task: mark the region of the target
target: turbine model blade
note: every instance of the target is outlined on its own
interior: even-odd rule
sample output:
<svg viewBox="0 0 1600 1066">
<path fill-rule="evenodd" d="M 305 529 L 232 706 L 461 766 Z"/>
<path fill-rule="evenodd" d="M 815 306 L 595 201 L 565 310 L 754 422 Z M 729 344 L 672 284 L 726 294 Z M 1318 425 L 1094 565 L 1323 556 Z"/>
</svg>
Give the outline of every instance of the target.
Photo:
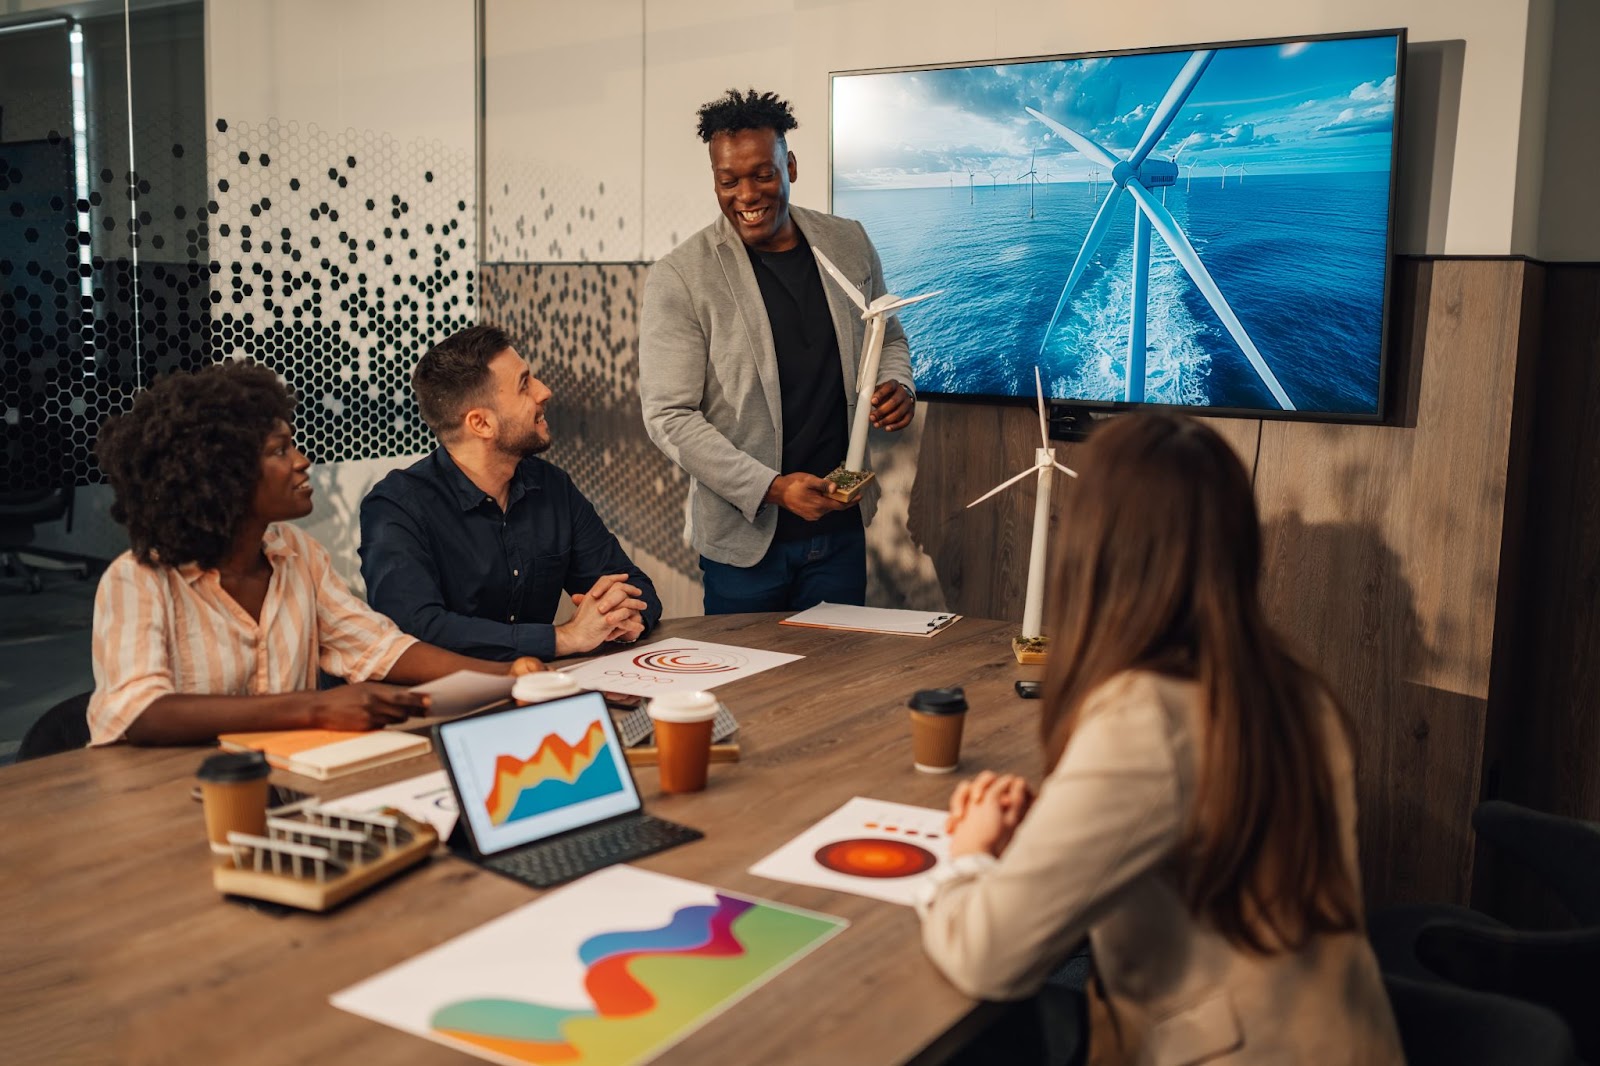
<svg viewBox="0 0 1600 1066">
<path fill-rule="evenodd" d="M 1045 124 L 1085 156 L 1106 167 L 1114 170 L 1121 160 L 1090 139 L 1051 119 L 1033 108 L 1024 108 L 1030 114 Z"/>
<path fill-rule="evenodd" d="M 1295 410 L 1294 405 L 1231 308 L 1187 237 L 1169 212 L 1135 179 L 1129 179 L 1128 188 L 1138 204 L 1199 289 L 1283 410 Z"/>
<path fill-rule="evenodd" d="M 864 296 L 855 286 L 828 258 L 820 249 L 813 246 L 814 255 L 822 267 L 838 284 L 855 305 L 863 311 L 868 311 L 868 304 Z"/>
<path fill-rule="evenodd" d="M 1058 462 L 1054 462 L 1053 464 L 1056 469 L 1069 476 L 1076 478 L 1078 475 L 1075 471 Z"/>
<path fill-rule="evenodd" d="M 1037 364 L 1035 368 L 1036 388 L 1036 394 L 1041 435 L 1041 448 L 1049 449 L 1048 422 L 1042 388 L 1042 381 Z"/>
<path fill-rule="evenodd" d="M 1164 134 L 1214 56 L 1214 50 L 1201 50 L 1193 53 L 1172 83 L 1151 118 L 1129 161 L 1136 168 L 1143 162 Z"/>
<path fill-rule="evenodd" d="M 1020 473 L 996 486 L 988 492 L 968 504 L 966 508 L 971 508 L 1031 475 L 1035 474 L 1038 470 L 1037 466 L 1031 466 Z"/>
<path fill-rule="evenodd" d="M 931 298 L 941 294 L 945 290 L 936 291 L 911 297 L 902 297 L 891 295 L 880 296 L 870 304 L 863 317 L 869 314 L 884 314 Z"/>
<path fill-rule="evenodd" d="M 1068 304 L 1072 290 L 1095 253 L 1113 219 L 1115 210 L 1123 191 L 1121 186 L 1113 184 L 1096 216 L 1086 237 L 1042 338 L 1040 350 L 1042 354 L 1055 325 Z"/>
</svg>

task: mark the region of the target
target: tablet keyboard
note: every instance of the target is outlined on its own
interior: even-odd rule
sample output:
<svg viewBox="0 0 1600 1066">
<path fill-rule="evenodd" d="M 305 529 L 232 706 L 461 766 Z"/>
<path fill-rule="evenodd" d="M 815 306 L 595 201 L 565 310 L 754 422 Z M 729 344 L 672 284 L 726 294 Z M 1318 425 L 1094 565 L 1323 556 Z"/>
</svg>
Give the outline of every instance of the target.
<svg viewBox="0 0 1600 1066">
<path fill-rule="evenodd" d="M 548 887 L 565 882 L 610 865 L 635 859 L 701 838 L 703 834 L 697 830 L 642 813 L 636 816 L 573 832 L 502 855 L 488 857 L 480 860 L 487 868 L 537 887 Z"/>
</svg>

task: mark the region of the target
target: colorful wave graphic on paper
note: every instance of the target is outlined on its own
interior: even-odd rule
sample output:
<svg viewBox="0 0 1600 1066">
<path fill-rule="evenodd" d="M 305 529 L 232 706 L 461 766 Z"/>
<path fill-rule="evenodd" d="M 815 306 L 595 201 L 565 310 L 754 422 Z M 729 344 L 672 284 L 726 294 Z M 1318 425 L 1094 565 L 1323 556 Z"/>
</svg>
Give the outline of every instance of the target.
<svg viewBox="0 0 1600 1066">
<path fill-rule="evenodd" d="M 591 723 L 575 746 L 553 733 L 545 737 L 531 756 L 524 760 L 505 754 L 496 757 L 492 778 L 493 783 L 484 803 L 492 823 L 498 826 L 620 791 L 623 786 L 601 723 L 597 720 Z"/>
<path fill-rule="evenodd" d="M 680 907 L 666 925 L 654 929 L 597 933 L 581 943 L 578 955 L 587 968 L 582 985 L 594 1008 L 578 1011 L 517 999 L 481 998 L 451 1003 L 434 1011 L 429 1024 L 436 1033 L 522 1063 L 621 1066 L 639 1061 L 697 1025 L 705 1016 L 756 987 L 765 978 L 837 931 L 844 922 L 716 893 L 716 904 Z"/>
</svg>

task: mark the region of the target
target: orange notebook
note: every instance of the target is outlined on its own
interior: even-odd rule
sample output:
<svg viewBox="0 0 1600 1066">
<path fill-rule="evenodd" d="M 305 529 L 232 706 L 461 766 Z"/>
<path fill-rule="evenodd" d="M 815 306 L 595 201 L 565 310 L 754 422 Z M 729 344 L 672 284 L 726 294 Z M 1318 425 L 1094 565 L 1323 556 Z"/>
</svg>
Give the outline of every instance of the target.
<svg viewBox="0 0 1600 1066">
<path fill-rule="evenodd" d="M 327 780 L 426 754 L 432 750 L 429 737 L 393 730 L 381 730 L 369 732 L 348 732 L 312 729 L 248 733 L 223 734 L 218 737 L 219 744 L 226 750 L 263 752 L 271 765 L 283 770 L 322 780 Z"/>
</svg>

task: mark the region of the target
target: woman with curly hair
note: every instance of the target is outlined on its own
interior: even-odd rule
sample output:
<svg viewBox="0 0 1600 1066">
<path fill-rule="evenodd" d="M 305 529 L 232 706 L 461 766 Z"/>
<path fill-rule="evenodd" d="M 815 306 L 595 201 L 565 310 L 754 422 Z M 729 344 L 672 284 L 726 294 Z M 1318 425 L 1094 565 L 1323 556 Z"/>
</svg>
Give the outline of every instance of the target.
<svg viewBox="0 0 1600 1066">
<path fill-rule="evenodd" d="M 126 739 L 135 744 L 198 744 L 224 733 L 296 728 L 373 730 L 425 711 L 429 699 L 402 688 L 464 669 L 503 675 L 508 664 L 467 658 L 414 640 L 352 595 L 334 572 L 326 549 L 290 522 L 312 512 L 309 462 L 292 441 L 293 399 L 269 369 L 237 361 L 166 377 L 138 395 L 131 412 L 109 421 L 101 430 L 96 453 L 115 494 L 112 517 L 127 527 L 132 548 L 111 563 L 97 588 L 92 643 L 96 686 L 88 710 L 92 746 Z M 318 691 L 318 668 L 352 683 Z M 543 668 L 537 659 L 519 659 L 508 667 L 513 675 Z"/>
<path fill-rule="evenodd" d="M 1260 530 L 1250 481 L 1238 459 L 1218 435 L 1198 422 L 1162 412 L 1122 415 L 1096 430 L 1083 454 L 1053 583 L 1054 622 L 1039 725 L 1047 777 L 1036 798 L 1022 778 L 985 772 L 955 789 L 949 821 L 951 863 L 920 903 L 924 949 L 956 986 L 976 998 L 1019 999 L 1036 993 L 1077 942 L 1088 936 L 1098 977 L 1089 1004 L 1089 1054 L 1093 1063 L 1305 1063 L 1377 1066 L 1404 1061 L 1376 960 L 1364 935 L 1357 857 L 1355 796 L 1349 725 L 1326 683 L 1298 659 L 1266 621 L 1259 600 Z"/>
</svg>

